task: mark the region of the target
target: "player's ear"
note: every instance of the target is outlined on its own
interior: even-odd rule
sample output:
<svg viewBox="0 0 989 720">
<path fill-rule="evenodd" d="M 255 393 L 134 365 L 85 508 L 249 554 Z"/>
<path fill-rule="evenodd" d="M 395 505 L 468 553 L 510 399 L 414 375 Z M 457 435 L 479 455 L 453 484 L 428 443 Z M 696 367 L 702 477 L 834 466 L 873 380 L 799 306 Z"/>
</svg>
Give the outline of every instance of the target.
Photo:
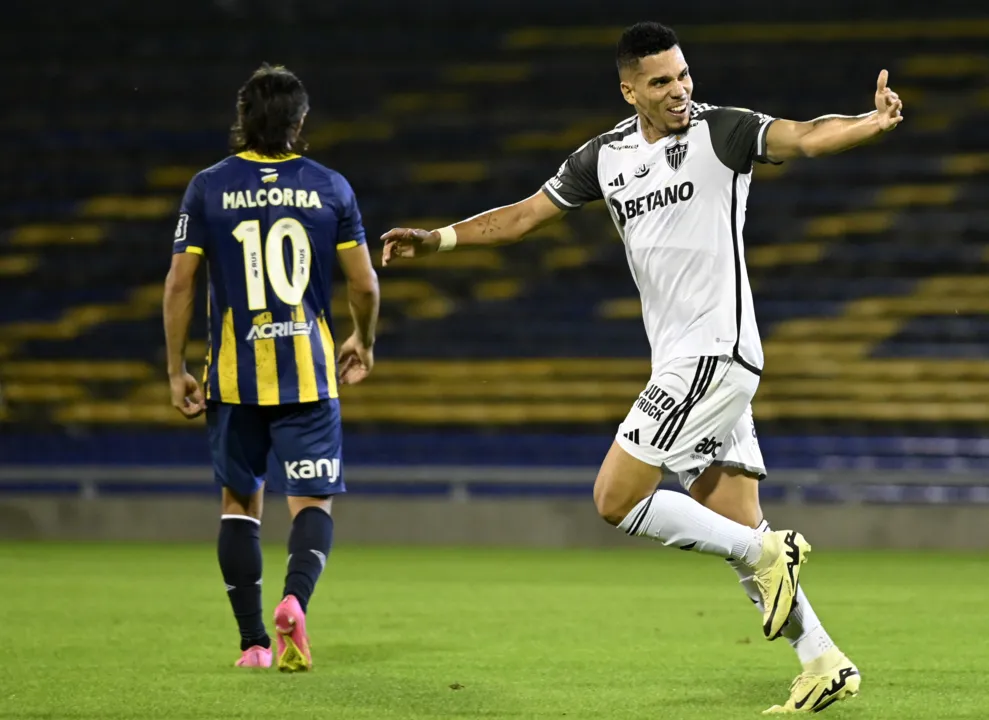
<svg viewBox="0 0 989 720">
<path fill-rule="evenodd" d="M 632 84 L 623 78 L 620 84 L 620 88 L 625 101 L 630 105 L 635 105 L 635 92 Z"/>
</svg>

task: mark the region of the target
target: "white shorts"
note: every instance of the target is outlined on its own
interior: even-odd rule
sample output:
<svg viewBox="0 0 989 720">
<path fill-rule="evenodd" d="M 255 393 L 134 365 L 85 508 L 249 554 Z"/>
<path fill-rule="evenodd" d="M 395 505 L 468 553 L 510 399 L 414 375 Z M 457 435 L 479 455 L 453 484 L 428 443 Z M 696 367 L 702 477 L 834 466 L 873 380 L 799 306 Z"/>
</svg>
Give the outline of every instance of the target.
<svg viewBox="0 0 989 720">
<path fill-rule="evenodd" d="M 694 480 L 711 464 L 739 467 L 764 479 L 765 467 L 755 430 L 750 403 L 759 383 L 760 378 L 726 356 L 681 358 L 654 369 L 652 377 L 618 430 L 616 441 L 626 452 L 645 463 L 665 469 L 677 475 L 684 488 L 689 489 Z"/>
</svg>

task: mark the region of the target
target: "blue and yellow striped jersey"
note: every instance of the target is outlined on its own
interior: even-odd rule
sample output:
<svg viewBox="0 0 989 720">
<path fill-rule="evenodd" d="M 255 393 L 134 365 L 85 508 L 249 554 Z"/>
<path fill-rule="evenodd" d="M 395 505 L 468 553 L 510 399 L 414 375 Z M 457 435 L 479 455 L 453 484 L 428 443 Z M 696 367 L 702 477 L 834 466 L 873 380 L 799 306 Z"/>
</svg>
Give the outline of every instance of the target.
<svg viewBox="0 0 989 720">
<path fill-rule="evenodd" d="M 343 176 L 311 160 L 295 155 L 274 159 L 243 152 L 195 175 L 181 205 L 173 252 L 204 254 L 208 264 L 209 291 L 208 304 L 209 344 L 205 381 L 206 398 L 224 403 L 272 405 L 314 401 L 338 397 L 334 345 L 330 324 L 333 270 L 337 251 L 367 242 L 353 189 Z"/>
</svg>

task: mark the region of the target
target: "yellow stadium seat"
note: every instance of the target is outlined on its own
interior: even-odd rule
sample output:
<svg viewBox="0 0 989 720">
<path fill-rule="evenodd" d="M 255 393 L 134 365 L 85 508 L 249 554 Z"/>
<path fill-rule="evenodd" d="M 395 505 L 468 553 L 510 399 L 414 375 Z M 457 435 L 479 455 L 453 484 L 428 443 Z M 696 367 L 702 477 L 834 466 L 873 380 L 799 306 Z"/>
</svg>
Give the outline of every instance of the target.
<svg viewBox="0 0 989 720">
<path fill-rule="evenodd" d="M 578 267 L 586 265 L 593 256 L 589 248 L 582 246 L 558 247 L 549 251 L 543 255 L 543 264 L 544 268 L 551 271 L 560 269 Z"/>
<path fill-rule="evenodd" d="M 517 82 L 527 79 L 531 74 L 532 66 L 522 63 L 493 63 L 489 64 L 461 64 L 446 68 L 441 75 L 446 82 L 462 84 L 491 83 L 510 83 Z"/>
<path fill-rule="evenodd" d="M 39 262 L 37 256 L 29 255 L 10 255 L 6 256 L 0 256 L 0 277 L 11 277 L 25 275 L 29 274 L 37 268 Z"/>
<path fill-rule="evenodd" d="M 945 184 L 914 184 L 912 185 L 896 185 L 882 188 L 877 195 L 876 201 L 878 205 L 882 206 L 935 205 L 947 205 L 955 202 L 958 194 L 958 186 Z"/>
<path fill-rule="evenodd" d="M 782 322 L 774 327 L 771 336 L 772 341 L 801 341 L 813 339 L 825 341 L 844 340 L 877 340 L 885 338 L 897 332 L 903 324 L 900 320 L 868 317 L 849 317 L 845 315 L 831 318 L 801 318 Z"/>
<path fill-rule="evenodd" d="M 971 75 L 989 75 L 989 58 L 983 54 L 971 53 L 932 53 L 916 55 L 900 62 L 898 71 L 907 76 L 923 78 L 938 78 L 957 77 Z"/>
<path fill-rule="evenodd" d="M 99 225 L 86 223 L 87 224 L 35 224 L 18 227 L 12 231 L 10 239 L 11 244 L 16 245 L 83 244 L 93 244 L 101 242 L 105 236 L 105 229 Z"/>
<path fill-rule="evenodd" d="M 894 216 L 892 212 L 886 211 L 861 211 L 842 214 L 823 216 L 809 220 L 805 227 L 805 233 L 812 237 L 834 237 L 852 234 L 872 234 L 882 232 L 889 229 L 892 225 Z"/>
<path fill-rule="evenodd" d="M 205 420 L 203 416 L 195 420 L 190 421 L 169 405 L 124 403 L 125 402 L 81 402 L 67 405 L 55 411 L 54 420 L 59 423 L 114 424 L 144 423 L 174 425 L 185 427 L 204 424 Z"/>
<path fill-rule="evenodd" d="M 513 299 L 519 296 L 522 288 L 522 284 L 520 280 L 513 278 L 506 278 L 494 280 L 483 281 L 474 286 L 473 291 L 474 296 L 477 300 L 484 301 L 501 301 Z"/>
<path fill-rule="evenodd" d="M 335 145 L 354 140 L 382 142 L 391 139 L 396 131 L 392 123 L 376 119 L 365 119 L 354 121 L 339 121 L 320 124 L 306 130 L 305 136 L 312 150 L 325 150 Z"/>
<path fill-rule="evenodd" d="M 751 268 L 774 267 L 782 265 L 815 263 L 822 258 L 826 245 L 819 242 L 800 242 L 757 246 L 746 250 L 745 259 L 747 266 Z"/>
<path fill-rule="evenodd" d="M 598 305 L 596 312 L 601 317 L 612 319 L 632 319 L 642 317 L 641 300 L 638 298 L 619 298 L 604 301 Z"/>
<path fill-rule="evenodd" d="M 156 374 L 156 369 L 147 363 L 139 361 L 79 361 L 73 360 L 29 361 L 19 360 L 6 362 L 0 368 L 0 376 L 21 381 L 35 380 L 54 381 L 72 380 L 77 381 L 131 381 L 145 379 Z"/>
<path fill-rule="evenodd" d="M 814 400 L 798 399 L 757 401 L 753 405 L 753 412 L 756 420 L 846 420 L 895 422 L 914 421 L 939 422 L 951 421 L 964 422 L 984 422 L 989 420 L 989 402 L 964 402 L 950 403 L 941 401 L 927 402 L 908 402 L 882 401 L 874 402 L 839 400 Z"/>
<path fill-rule="evenodd" d="M 80 213 L 82 217 L 134 220 L 150 220 L 167 218 L 176 212 L 178 207 L 178 199 L 174 197 L 142 197 L 113 195 L 95 197 L 88 200 L 83 203 Z"/>
<path fill-rule="evenodd" d="M 53 403 L 84 399 L 88 395 L 84 386 L 80 384 L 55 381 L 29 381 L 25 382 L 3 382 L 2 393 L 5 401 L 19 403 Z"/>
<path fill-rule="evenodd" d="M 383 108 L 386 113 L 403 114 L 418 112 L 425 110 L 453 112 L 465 110 L 469 103 L 469 95 L 462 93 L 445 92 L 441 93 L 409 92 L 392 94 L 386 97 L 383 103 Z"/>
<path fill-rule="evenodd" d="M 476 382 L 467 377 L 451 378 L 438 377 L 421 379 L 414 382 L 391 380 L 344 387 L 343 395 L 359 403 L 390 402 L 397 397 L 409 400 L 461 402 L 467 400 L 487 400 L 510 399 L 519 402 L 539 403 L 549 401 L 566 402 L 570 400 L 617 400 L 630 404 L 643 389 L 644 381 L 632 379 L 611 379 L 575 378 L 554 379 L 524 377 Z"/>
<path fill-rule="evenodd" d="M 980 18 L 967 18 L 958 20 L 906 20 L 888 19 L 880 21 L 790 23 L 746 23 L 703 25 L 685 25 L 677 28 L 678 35 L 683 42 L 693 45 L 723 43 L 787 43 L 800 42 L 823 43 L 838 41 L 880 41 L 918 39 L 940 39 L 989 38 L 989 20 Z M 622 27 L 582 27 L 560 28 L 529 27 L 510 31 L 503 40 L 503 46 L 510 49 L 604 47 L 613 47 L 622 32 Z"/>
<path fill-rule="evenodd" d="M 200 169 L 194 166 L 165 166 L 153 168 L 148 172 L 146 180 L 151 187 L 157 189 L 184 189 Z"/>
</svg>

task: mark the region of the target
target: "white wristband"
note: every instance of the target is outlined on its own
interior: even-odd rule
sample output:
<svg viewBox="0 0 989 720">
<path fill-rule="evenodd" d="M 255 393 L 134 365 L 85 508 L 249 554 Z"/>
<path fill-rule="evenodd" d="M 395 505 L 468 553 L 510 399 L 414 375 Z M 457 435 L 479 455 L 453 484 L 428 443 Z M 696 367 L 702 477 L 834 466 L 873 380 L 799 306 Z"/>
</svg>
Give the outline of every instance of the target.
<svg viewBox="0 0 989 720">
<path fill-rule="evenodd" d="M 440 252 L 452 250 L 457 245 L 457 235 L 455 229 L 451 226 L 446 226 L 437 230 L 440 237 L 440 242 L 438 248 Z"/>
</svg>

